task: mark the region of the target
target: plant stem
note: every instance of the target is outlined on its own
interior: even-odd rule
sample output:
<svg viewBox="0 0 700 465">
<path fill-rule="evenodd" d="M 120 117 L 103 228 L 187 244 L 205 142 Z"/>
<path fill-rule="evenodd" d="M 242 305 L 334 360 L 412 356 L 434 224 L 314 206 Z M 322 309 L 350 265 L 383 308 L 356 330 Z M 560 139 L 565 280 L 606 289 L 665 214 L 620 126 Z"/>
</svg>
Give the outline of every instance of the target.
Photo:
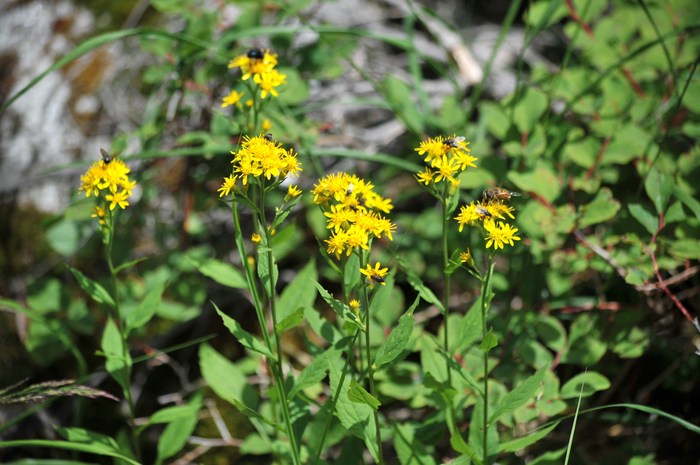
<svg viewBox="0 0 700 465">
<path fill-rule="evenodd" d="M 493 256 L 489 255 L 486 275 L 482 283 L 481 296 L 482 337 L 482 343 L 486 342 L 487 332 L 487 313 L 490 306 L 491 296 L 491 279 L 494 267 Z M 489 462 L 488 457 L 488 400 L 489 396 L 488 385 L 488 355 L 490 350 L 486 343 L 483 349 L 484 354 L 483 363 L 484 376 L 483 381 L 484 385 L 483 389 L 484 393 L 483 400 L 484 404 L 483 409 L 483 464 L 488 465 Z"/>
<path fill-rule="evenodd" d="M 451 287 L 451 276 L 448 270 L 449 262 L 448 237 L 448 183 L 445 182 L 441 200 L 442 226 L 442 241 L 443 263 L 443 271 L 444 293 L 443 297 L 444 335 L 443 347 L 445 352 L 445 361 L 448 385 L 452 386 L 452 382 L 451 369 L 448 356 L 450 356 L 449 347 L 449 306 Z"/>
</svg>

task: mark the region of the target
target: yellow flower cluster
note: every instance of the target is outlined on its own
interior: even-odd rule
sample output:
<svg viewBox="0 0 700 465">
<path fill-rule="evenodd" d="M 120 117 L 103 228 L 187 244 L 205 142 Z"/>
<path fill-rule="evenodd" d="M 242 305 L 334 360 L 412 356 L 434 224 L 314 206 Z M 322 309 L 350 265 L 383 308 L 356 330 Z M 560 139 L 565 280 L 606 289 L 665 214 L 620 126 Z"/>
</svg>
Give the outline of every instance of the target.
<svg viewBox="0 0 700 465">
<path fill-rule="evenodd" d="M 465 141 L 464 137 L 453 136 L 449 138 L 439 137 L 429 139 L 420 143 L 419 147 L 414 150 L 420 155 L 424 157 L 424 161 L 427 166 L 424 171 L 417 174 L 417 178 L 420 183 L 430 186 L 443 181 L 449 181 L 452 187 L 459 186 L 459 181 L 456 176 L 469 167 L 476 168 L 474 162 L 478 159 L 472 156 L 468 147 L 469 143 Z"/>
<path fill-rule="evenodd" d="M 334 254 L 338 259 L 344 253 L 348 256 L 354 251 L 360 249 L 368 250 L 372 239 L 386 235 L 389 240 L 393 240 L 392 234 L 396 227 L 386 218 L 382 216 L 380 212 L 388 214 L 393 207 L 390 199 L 386 199 L 374 192 L 374 186 L 355 175 L 344 173 L 339 173 L 326 176 L 320 180 L 313 190 L 313 202 L 321 206 L 327 219 L 327 228 L 332 230 L 331 237 L 325 241 L 328 247 L 328 254 Z"/>
<path fill-rule="evenodd" d="M 248 186 L 250 176 L 258 178 L 264 177 L 267 181 L 275 177 L 275 181 L 282 181 L 288 174 L 297 175 L 301 172 L 301 165 L 292 149 L 286 150 L 268 134 L 250 138 L 246 135 L 240 149 L 236 152 L 231 152 L 234 156 L 232 162 L 234 166 L 232 174 L 224 179 L 222 186 L 218 190 L 221 197 L 229 194 L 240 179 L 242 186 Z M 290 195 L 294 196 L 298 195 L 298 189 L 291 189 Z"/>
<path fill-rule="evenodd" d="M 121 160 L 111 156 L 103 151 L 103 160 L 95 161 L 80 179 L 80 190 L 85 192 L 86 197 L 95 196 L 101 203 L 96 206 L 92 216 L 98 218 L 101 224 L 105 224 L 105 218 L 107 211 L 107 202 L 109 210 L 113 210 L 118 206 L 124 210 L 129 204 L 128 199 L 137 183 L 129 179 L 130 168 Z"/>
<path fill-rule="evenodd" d="M 252 77 L 254 82 L 261 89 L 261 98 L 265 99 L 268 95 L 279 96 L 276 88 L 285 83 L 286 75 L 278 72 L 275 68 L 277 65 L 277 54 L 270 53 L 269 50 L 252 49 L 244 54 L 236 57 L 228 64 L 228 68 L 240 68 L 242 73 L 242 80 L 247 80 Z M 222 106 L 226 106 L 235 104 L 239 102 L 243 95 L 233 90 L 224 100 Z"/>
<path fill-rule="evenodd" d="M 459 225 L 460 233 L 465 225 L 470 226 L 481 225 L 485 234 L 486 248 L 493 246 L 495 250 L 504 248 L 505 244 L 513 246 L 515 241 L 521 240 L 516 234 L 518 230 L 505 222 L 506 218 L 515 219 L 512 213 L 515 209 L 505 204 L 511 197 L 519 194 L 500 188 L 496 188 L 485 191 L 481 201 L 473 202 L 461 207 L 459 213 L 455 218 Z"/>
</svg>

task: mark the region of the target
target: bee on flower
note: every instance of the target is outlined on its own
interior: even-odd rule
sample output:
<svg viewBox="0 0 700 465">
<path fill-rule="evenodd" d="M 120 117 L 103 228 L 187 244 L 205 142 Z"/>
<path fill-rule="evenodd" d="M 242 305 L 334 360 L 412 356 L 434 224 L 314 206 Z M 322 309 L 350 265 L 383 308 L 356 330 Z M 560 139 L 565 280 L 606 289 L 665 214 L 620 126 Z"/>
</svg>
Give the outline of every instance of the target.
<svg viewBox="0 0 700 465">
<path fill-rule="evenodd" d="M 385 277 L 388 272 L 388 268 L 381 268 L 381 263 L 376 261 L 374 268 L 368 263 L 364 269 L 360 269 L 360 273 L 365 276 L 370 287 L 373 288 L 375 284 L 386 285 Z"/>
<path fill-rule="evenodd" d="M 239 68 L 242 73 L 241 79 L 244 81 L 251 79 L 261 91 L 260 95 L 263 100 L 269 95 L 276 97 L 278 94 L 277 87 L 286 84 L 286 76 L 275 69 L 277 65 L 277 54 L 272 53 L 268 50 L 264 50 L 257 48 L 249 50 L 244 54 L 238 56 L 231 60 L 228 65 L 229 68 Z M 241 97 L 235 96 L 238 97 L 235 103 L 239 102 Z"/>
</svg>

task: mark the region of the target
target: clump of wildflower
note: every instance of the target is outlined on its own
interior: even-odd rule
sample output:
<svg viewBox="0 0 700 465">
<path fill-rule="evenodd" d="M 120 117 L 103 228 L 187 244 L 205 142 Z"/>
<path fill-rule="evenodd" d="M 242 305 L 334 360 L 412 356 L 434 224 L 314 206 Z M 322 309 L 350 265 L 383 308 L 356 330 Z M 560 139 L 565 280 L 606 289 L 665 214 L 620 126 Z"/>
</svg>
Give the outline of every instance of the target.
<svg viewBox="0 0 700 465">
<path fill-rule="evenodd" d="M 228 65 L 229 68 L 240 68 L 243 82 L 253 77 L 253 82 L 260 88 L 261 94 L 261 98 L 265 99 L 269 95 L 278 96 L 277 87 L 285 83 L 286 76 L 275 69 L 277 65 L 277 54 L 273 54 L 268 50 L 252 49 L 247 52 L 232 59 Z"/>
<path fill-rule="evenodd" d="M 466 205 L 461 206 L 458 214 L 454 219 L 459 223 L 459 232 L 463 230 L 464 226 L 476 226 L 481 228 L 486 242 L 486 249 L 493 246 L 494 250 L 503 249 L 505 244 L 512 245 L 521 238 L 516 235 L 518 230 L 505 222 L 506 218 L 515 219 L 513 214 L 514 208 L 507 204 L 511 197 L 519 194 L 500 188 L 496 188 L 485 191 L 481 201 L 473 201 Z"/>
<path fill-rule="evenodd" d="M 118 206 L 121 210 L 129 206 L 128 198 L 132 195 L 132 191 L 137 183 L 129 179 L 130 168 L 121 160 L 103 151 L 103 159 L 95 162 L 89 168 L 81 177 L 79 190 L 85 192 L 86 197 L 94 196 L 98 201 L 93 211 L 92 217 L 96 217 L 101 225 L 107 225 L 106 220 L 109 212 L 113 211 Z"/>
<path fill-rule="evenodd" d="M 345 173 L 329 174 L 320 180 L 313 190 L 313 203 L 321 206 L 327 219 L 327 228 L 332 231 L 330 238 L 326 240 L 328 254 L 333 254 L 338 258 L 345 253 L 348 257 L 353 251 L 361 249 L 368 250 L 373 238 L 381 238 L 384 234 L 389 240 L 393 240 L 393 232 L 396 227 L 390 220 L 384 217 L 381 213 L 389 214 L 393 207 L 391 200 L 382 197 L 374 191 L 374 186 L 355 175 Z"/>
<path fill-rule="evenodd" d="M 381 263 L 376 261 L 374 269 L 370 264 L 367 264 L 365 268 L 360 269 L 360 273 L 365 276 L 371 288 L 373 288 L 375 284 L 386 285 L 385 277 L 388 272 L 388 268 L 381 268 Z"/>
<path fill-rule="evenodd" d="M 274 141 L 271 135 L 267 134 L 250 138 L 246 135 L 239 151 L 231 152 L 234 156 L 232 161 L 233 167 L 233 173 L 226 178 L 219 189 L 220 197 L 227 195 L 239 184 L 245 188 L 253 178 L 257 178 L 272 181 L 269 185 L 281 182 L 289 175 L 298 175 L 301 171 L 301 165 L 292 149 L 287 150 L 282 147 L 281 143 Z M 296 189 L 293 191 L 296 197 L 300 191 Z"/>
<path fill-rule="evenodd" d="M 427 166 L 423 171 L 416 174 L 418 181 L 430 188 L 443 181 L 449 182 L 452 188 L 456 188 L 459 184 L 458 175 L 469 167 L 476 168 L 474 162 L 478 159 L 472 156 L 468 144 L 464 137 L 453 136 L 448 138 L 439 136 L 421 142 L 419 147 L 414 150 L 424 157 L 424 162 Z"/>
</svg>

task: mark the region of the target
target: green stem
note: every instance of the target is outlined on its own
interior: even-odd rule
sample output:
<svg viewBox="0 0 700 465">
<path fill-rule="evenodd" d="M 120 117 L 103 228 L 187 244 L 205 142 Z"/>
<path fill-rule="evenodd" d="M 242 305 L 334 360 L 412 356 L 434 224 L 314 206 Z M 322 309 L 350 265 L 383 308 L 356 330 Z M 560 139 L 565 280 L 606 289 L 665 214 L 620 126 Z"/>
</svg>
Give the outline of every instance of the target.
<svg viewBox="0 0 700 465">
<path fill-rule="evenodd" d="M 128 335 L 121 317 L 117 272 L 112 260 L 112 250 L 114 234 L 114 215 L 110 215 L 108 233 L 105 250 L 106 259 L 110 273 L 112 287 L 115 306 L 112 312 L 114 321 L 118 332 L 122 341 L 122 355 L 125 371 L 124 377 L 126 386 L 122 386 L 122 391 L 127 401 L 129 409 L 129 435 L 132 448 L 136 456 L 140 460 L 141 455 L 135 425 L 135 404 L 131 392 L 131 382 L 132 368 L 131 363 L 127 363 L 128 357 Z"/>
<path fill-rule="evenodd" d="M 277 323 L 274 274 L 273 269 L 274 264 L 271 246 L 271 236 L 267 223 L 265 213 L 265 187 L 264 180 L 260 187 L 259 204 L 260 226 L 265 236 L 265 244 L 268 250 L 265 253 L 268 271 L 268 283 L 269 288 L 268 297 L 268 302 L 271 318 L 276 350 L 276 363 L 273 372 L 275 379 L 275 384 L 281 404 L 283 417 L 289 440 L 295 465 L 301 465 L 301 460 L 297 443 L 292 424 L 285 384 L 285 378 L 283 368 L 283 359 L 282 346 L 280 336 L 277 330 Z"/>
<path fill-rule="evenodd" d="M 365 309 L 365 343 L 367 366 L 367 372 L 369 387 L 369 391 L 372 396 L 378 398 L 376 391 L 374 380 L 374 374 L 375 368 L 372 362 L 371 355 L 371 346 L 370 333 L 371 327 L 370 302 L 367 287 L 367 285 L 363 285 L 363 305 Z M 378 465 L 384 465 L 382 447 L 382 442 L 379 418 L 378 410 L 373 408 L 373 415 L 376 432 L 376 437 L 378 452 Z M 365 267 L 367 263 L 367 254 L 363 254 L 365 257 L 361 257 L 361 268 Z"/>
<path fill-rule="evenodd" d="M 452 387 L 452 380 L 451 369 L 448 356 L 450 356 L 449 347 L 449 306 L 451 287 L 451 276 L 448 270 L 449 264 L 448 235 L 448 198 L 449 194 L 448 189 L 448 183 L 445 182 L 441 200 L 442 220 L 442 241 L 443 263 L 443 280 L 445 288 L 443 297 L 444 331 L 444 340 L 443 342 L 445 354 L 445 361 L 447 376 L 447 382 Z"/>
<path fill-rule="evenodd" d="M 488 386 L 488 358 L 489 350 L 487 344 L 483 349 L 484 356 L 483 361 L 483 366 L 484 374 L 483 381 L 484 385 L 483 389 L 484 393 L 483 400 L 484 404 L 483 411 L 483 464 L 488 465 L 489 462 L 488 457 L 488 404 L 489 395 Z M 482 283 L 481 296 L 482 337 L 482 341 L 485 341 L 487 336 L 487 314 L 490 306 L 491 294 L 491 279 L 494 267 L 493 256 L 489 255 L 487 271 L 486 275 Z"/>
</svg>

